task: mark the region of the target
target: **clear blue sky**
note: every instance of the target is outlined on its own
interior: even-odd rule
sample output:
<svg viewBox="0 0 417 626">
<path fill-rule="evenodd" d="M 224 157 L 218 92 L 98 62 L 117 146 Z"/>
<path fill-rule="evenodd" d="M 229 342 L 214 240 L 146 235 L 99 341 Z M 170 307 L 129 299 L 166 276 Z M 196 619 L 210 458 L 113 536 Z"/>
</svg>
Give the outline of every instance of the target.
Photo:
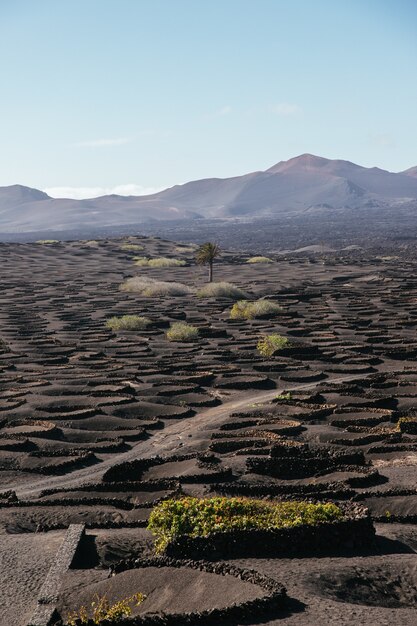
<svg viewBox="0 0 417 626">
<path fill-rule="evenodd" d="M 367 166 L 379 166 L 396 172 L 417 164 L 417 0 L 0 0 L 0 54 L 2 94 L 0 100 L 0 185 L 19 183 L 47 190 L 61 187 L 73 195 L 92 195 L 92 190 L 149 190 L 204 177 L 225 177 L 267 168 L 277 162 L 307 152 L 330 158 L 343 158 Z"/>
</svg>

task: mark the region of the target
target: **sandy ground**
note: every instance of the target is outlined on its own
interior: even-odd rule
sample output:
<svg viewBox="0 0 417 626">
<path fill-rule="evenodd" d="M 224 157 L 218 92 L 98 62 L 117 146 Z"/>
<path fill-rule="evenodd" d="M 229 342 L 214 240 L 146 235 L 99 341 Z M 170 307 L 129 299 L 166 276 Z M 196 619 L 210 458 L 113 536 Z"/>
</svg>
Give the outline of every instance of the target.
<svg viewBox="0 0 417 626">
<path fill-rule="evenodd" d="M 146 530 L 126 526 L 144 524 L 155 501 L 170 494 L 175 487 L 148 484 L 155 479 L 177 481 L 183 492 L 201 496 L 218 491 L 234 494 L 242 487 L 284 490 L 289 497 L 297 497 L 301 485 L 313 499 L 328 485 L 325 498 L 332 500 L 334 489 L 367 505 L 375 520 L 399 517 L 401 523 L 379 525 L 378 551 L 361 557 L 308 559 L 252 560 L 243 563 L 269 574 L 286 585 L 293 602 L 280 624 L 415 624 L 415 553 L 417 541 L 413 523 L 417 516 L 416 463 L 417 435 L 397 429 L 398 417 L 414 418 L 417 404 L 416 280 L 417 260 L 409 252 L 386 261 L 379 254 L 359 250 L 312 259 L 291 255 L 264 266 L 247 265 L 243 254 L 224 253 L 214 269 L 216 279 L 234 282 L 252 299 L 268 296 L 281 305 L 283 313 L 273 320 L 230 320 L 231 301 L 220 299 L 203 300 L 194 296 L 148 298 L 118 290 L 122 280 L 139 273 L 160 280 L 184 282 L 197 289 L 206 280 L 206 269 L 193 266 L 193 253 L 164 240 L 137 238 L 143 252 L 123 251 L 121 241 L 109 240 L 87 245 L 76 241 L 55 246 L 0 244 L 0 369 L 0 503 L 0 544 L 2 552 L 2 603 L 0 624 L 23 626 L 62 535 L 60 531 L 33 534 L 37 528 L 63 528 L 74 522 L 86 522 L 95 538 L 96 553 L 83 571 L 74 571 L 66 592 L 70 599 L 71 585 L 100 584 L 104 570 L 93 569 L 130 556 L 148 554 L 153 544 Z M 272 448 L 283 442 L 308 446 L 313 462 L 297 476 L 287 475 L 284 463 L 280 470 L 249 471 L 251 458 L 268 459 Z M 146 314 L 153 322 L 147 331 L 114 333 L 104 327 L 107 318 L 125 314 Z M 103 475 L 116 464 L 162 455 L 164 463 L 154 462 L 145 470 L 129 469 L 119 488 L 102 483 Z M 265 360 L 255 350 L 260 335 L 278 332 L 292 339 L 294 349 Z M 169 343 L 164 335 L 171 322 L 185 319 L 201 329 L 197 344 Z M 174 256 L 187 261 L 186 267 L 147 269 L 134 267 L 133 255 Z M 333 450 L 346 454 L 357 448 L 364 458 L 350 465 L 325 463 L 319 471 L 313 463 Z M 209 604 L 220 594 L 216 583 L 184 579 L 182 586 L 202 604 L 204 588 L 213 589 Z M 161 605 L 151 604 L 155 611 L 173 604 L 180 595 L 173 589 Z M 11 489 L 29 506 L 17 507 L 5 492 Z M 193 457 L 178 461 L 171 455 L 187 453 Z M 113 521 L 122 527 L 116 531 L 104 529 Z M 134 488 L 124 485 L 125 480 L 138 482 Z"/>
<path fill-rule="evenodd" d="M 46 534 L 12 535 L 0 534 L 0 587 L 1 591 L 0 614 L 0 625 L 5 626 L 25 626 L 35 607 L 37 596 L 46 575 L 63 538 L 63 532 L 57 531 Z"/>
<path fill-rule="evenodd" d="M 268 626 L 287 625 L 319 626 L 325 624 L 383 626 L 402 625 L 413 626 L 416 622 L 416 555 L 390 555 L 388 564 L 386 555 L 372 558 L 327 559 L 257 560 L 235 562 L 240 565 L 251 566 L 263 573 L 284 581 L 289 596 L 297 600 L 294 604 L 294 613 L 284 618 L 273 619 L 267 622 Z M 384 595 L 392 586 L 396 586 L 396 591 L 400 600 L 408 604 L 406 608 L 390 608 L 378 606 L 367 606 L 364 602 L 384 602 Z M 359 579 L 360 593 L 357 598 L 358 603 L 351 602 L 353 591 L 353 583 Z M 337 601 L 334 594 L 328 591 L 330 586 L 325 584 L 326 577 L 332 577 L 332 588 L 341 595 Z M 374 583 L 376 577 L 379 584 Z"/>
</svg>

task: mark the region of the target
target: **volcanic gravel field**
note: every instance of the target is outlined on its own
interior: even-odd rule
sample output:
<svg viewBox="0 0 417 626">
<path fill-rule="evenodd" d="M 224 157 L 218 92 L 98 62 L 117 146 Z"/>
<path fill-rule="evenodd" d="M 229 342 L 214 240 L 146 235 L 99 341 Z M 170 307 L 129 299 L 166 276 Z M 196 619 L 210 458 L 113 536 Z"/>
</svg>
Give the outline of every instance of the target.
<svg viewBox="0 0 417 626">
<path fill-rule="evenodd" d="M 417 487 L 417 256 L 373 256 L 371 250 L 313 256 L 283 254 L 270 264 L 246 264 L 247 255 L 223 251 L 214 268 L 215 280 L 230 281 L 248 293 L 249 299 L 266 297 L 282 306 L 282 314 L 274 319 L 232 320 L 229 316 L 233 302 L 224 298 L 199 298 L 195 295 L 150 298 L 118 289 L 126 278 L 139 275 L 198 288 L 205 284 L 208 270 L 194 265 L 194 248 L 155 238 L 134 237 L 128 243 L 144 246 L 143 252 L 125 251 L 122 239 L 50 244 L 0 244 L 0 449 L 0 538 L 2 595 L 0 625 L 26 626 L 50 563 L 69 524 L 85 523 L 88 541 L 82 564 L 75 564 L 65 577 L 58 606 L 64 615 L 76 602 L 104 589 L 116 600 L 136 590 L 147 593 L 141 612 L 183 612 L 220 607 L 260 597 L 261 590 L 248 582 L 230 576 L 231 582 L 214 573 L 177 568 L 173 577 L 170 567 L 123 572 L 108 580 L 108 569 L 121 559 L 152 555 L 152 537 L 145 525 L 154 504 L 171 495 L 251 495 L 258 497 L 352 502 L 367 506 L 377 529 L 376 543 L 361 553 L 353 550 L 319 557 L 233 559 L 232 564 L 264 574 L 285 585 L 289 599 L 285 611 L 261 617 L 264 624 L 416 625 L 417 575 Z M 146 315 L 153 322 L 146 331 L 113 332 L 104 326 L 108 318 L 128 314 Z M 293 346 L 270 358 L 262 358 L 255 349 L 260 336 L 276 332 L 291 338 Z M 170 323 L 183 320 L 200 328 L 200 338 L 194 343 L 169 342 L 165 335 Z M 134 266 L 134 255 L 172 257 L 186 261 L 185 267 L 148 268 Z M 258 624 L 260 617 L 252 615 L 244 623 Z"/>
</svg>

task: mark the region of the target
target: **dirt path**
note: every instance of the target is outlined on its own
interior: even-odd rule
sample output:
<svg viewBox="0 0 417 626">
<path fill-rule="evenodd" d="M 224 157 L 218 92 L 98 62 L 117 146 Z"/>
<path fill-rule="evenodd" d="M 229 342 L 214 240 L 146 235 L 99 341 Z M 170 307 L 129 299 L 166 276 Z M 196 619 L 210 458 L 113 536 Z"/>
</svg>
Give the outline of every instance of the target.
<svg viewBox="0 0 417 626">
<path fill-rule="evenodd" d="M 95 465 L 83 468 L 62 476 L 37 478 L 30 483 L 14 488 L 19 499 L 35 499 L 43 489 L 77 487 L 83 484 L 89 484 L 101 481 L 103 474 L 111 467 L 119 463 L 169 453 L 195 451 L 197 441 L 208 438 L 207 432 L 219 426 L 231 413 L 257 403 L 268 402 L 280 393 L 279 388 L 262 392 L 246 393 L 219 406 L 208 409 L 191 418 L 181 420 L 167 426 L 161 431 L 153 435 L 147 440 L 138 442 L 129 450 L 112 456 Z M 285 391 L 308 390 L 316 387 L 319 383 L 314 382 L 306 384 L 300 384 L 289 387 L 285 386 Z M 326 383 L 336 383 L 347 382 L 355 379 L 359 376 L 350 374 L 327 379 Z"/>
</svg>

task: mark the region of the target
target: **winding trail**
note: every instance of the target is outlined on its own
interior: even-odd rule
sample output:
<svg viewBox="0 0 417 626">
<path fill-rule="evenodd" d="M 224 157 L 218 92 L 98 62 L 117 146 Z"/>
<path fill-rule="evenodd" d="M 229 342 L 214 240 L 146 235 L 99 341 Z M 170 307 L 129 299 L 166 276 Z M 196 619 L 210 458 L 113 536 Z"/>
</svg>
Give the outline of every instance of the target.
<svg viewBox="0 0 417 626">
<path fill-rule="evenodd" d="M 14 488 L 19 499 L 35 499 L 43 489 L 77 487 L 101 481 L 104 474 L 110 467 L 120 463 L 153 456 L 179 452 L 184 453 L 196 450 L 198 443 L 210 438 L 211 431 L 221 425 L 222 421 L 228 418 L 231 413 L 249 406 L 255 403 L 270 401 L 279 394 L 281 390 L 277 388 L 263 392 L 239 394 L 239 397 L 203 411 L 192 417 L 183 419 L 167 426 L 147 439 L 139 441 L 130 449 L 118 454 L 114 454 L 95 465 L 84 467 L 63 476 L 43 477 L 27 484 Z M 285 386 L 285 391 L 308 390 L 313 389 L 324 381 L 316 381 L 311 383 Z M 325 383 L 335 383 L 348 382 L 358 378 L 358 374 L 350 374 L 326 379 Z M 363 375 L 365 379 L 373 374 Z"/>
</svg>

